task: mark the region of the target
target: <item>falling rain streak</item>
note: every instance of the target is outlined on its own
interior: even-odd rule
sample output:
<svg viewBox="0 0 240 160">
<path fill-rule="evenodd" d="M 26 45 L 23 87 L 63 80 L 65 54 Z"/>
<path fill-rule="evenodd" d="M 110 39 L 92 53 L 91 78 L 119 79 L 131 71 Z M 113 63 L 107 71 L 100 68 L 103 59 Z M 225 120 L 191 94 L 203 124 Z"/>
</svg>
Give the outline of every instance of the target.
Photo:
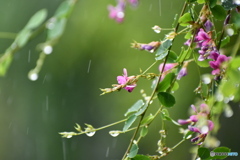
<svg viewBox="0 0 240 160">
<path fill-rule="evenodd" d="M 91 60 L 89 60 L 88 69 L 87 68 L 87 73 L 89 73 L 91 65 Z"/>
<path fill-rule="evenodd" d="M 49 107 L 49 99 L 47 95 L 46 97 L 46 111 L 48 111 Z"/>
<path fill-rule="evenodd" d="M 31 57 L 31 51 L 29 49 L 28 58 L 28 63 L 30 63 Z"/>
<path fill-rule="evenodd" d="M 159 0 L 159 16 L 161 16 L 161 0 Z"/>
</svg>

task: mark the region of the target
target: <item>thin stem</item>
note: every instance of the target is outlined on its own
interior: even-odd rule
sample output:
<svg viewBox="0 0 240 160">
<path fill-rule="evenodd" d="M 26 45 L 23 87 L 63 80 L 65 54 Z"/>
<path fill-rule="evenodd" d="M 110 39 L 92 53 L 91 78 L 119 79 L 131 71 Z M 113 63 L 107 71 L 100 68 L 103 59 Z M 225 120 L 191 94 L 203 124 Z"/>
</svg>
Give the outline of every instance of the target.
<svg viewBox="0 0 240 160">
<path fill-rule="evenodd" d="M 135 139 L 140 127 L 141 122 L 150 104 L 150 103 L 154 96 L 157 90 L 158 85 L 155 85 L 155 86 L 149 100 L 147 101 L 146 105 L 147 105 L 146 109 L 141 116 L 140 120 L 136 129 L 130 141 L 130 143 L 122 159 L 123 160 L 125 159 L 132 146 L 133 142 L 134 138 Z M 165 59 L 162 69 L 161 73 L 156 83 L 157 84 L 159 83 L 162 77 L 162 74 L 164 70 L 169 54 L 169 52 L 171 48 L 171 45 L 168 49 L 168 53 Z M 180 16 L 181 17 L 184 13 L 187 6 L 187 2 L 185 2 L 182 10 Z M 179 27 L 179 23 L 178 22 L 175 28 L 174 31 L 176 33 Z M 174 41 L 174 40 L 175 39 L 171 40 Z"/>
</svg>

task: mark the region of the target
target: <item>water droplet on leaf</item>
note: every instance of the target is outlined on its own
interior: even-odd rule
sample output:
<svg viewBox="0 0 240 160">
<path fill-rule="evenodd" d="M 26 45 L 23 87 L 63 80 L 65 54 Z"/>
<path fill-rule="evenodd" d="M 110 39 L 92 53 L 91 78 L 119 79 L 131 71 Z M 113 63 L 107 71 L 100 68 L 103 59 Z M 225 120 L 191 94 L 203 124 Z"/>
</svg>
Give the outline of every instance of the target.
<svg viewBox="0 0 240 160">
<path fill-rule="evenodd" d="M 28 76 L 29 79 L 33 81 L 36 81 L 38 78 L 38 74 L 33 72 L 33 73 L 30 72 Z"/>
<path fill-rule="evenodd" d="M 51 54 L 53 50 L 52 46 L 48 45 L 44 47 L 43 52 L 46 54 Z"/>
</svg>

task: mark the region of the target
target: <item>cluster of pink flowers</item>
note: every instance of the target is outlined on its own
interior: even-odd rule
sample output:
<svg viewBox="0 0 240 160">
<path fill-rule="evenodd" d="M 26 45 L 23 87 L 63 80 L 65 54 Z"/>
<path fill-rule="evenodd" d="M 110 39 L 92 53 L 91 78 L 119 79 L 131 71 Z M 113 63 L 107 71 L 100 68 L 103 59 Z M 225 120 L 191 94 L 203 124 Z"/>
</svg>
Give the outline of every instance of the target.
<svg viewBox="0 0 240 160">
<path fill-rule="evenodd" d="M 109 5 L 108 8 L 109 12 L 109 16 L 110 18 L 115 20 L 116 22 L 121 23 L 123 22 L 125 16 L 126 0 L 118 0 L 117 3 L 117 5 L 115 6 Z M 128 3 L 130 3 L 130 5 L 135 6 L 139 5 L 138 4 L 138 0 L 128 0 Z"/>
<path fill-rule="evenodd" d="M 211 59 L 211 61 L 209 63 L 211 68 L 213 68 L 212 75 L 214 75 L 218 76 L 221 74 L 221 70 L 224 69 L 222 64 L 225 62 L 229 61 L 230 58 L 224 55 L 221 55 L 217 49 L 215 44 L 211 37 L 211 32 L 212 24 L 209 20 L 204 24 L 205 30 L 202 28 L 200 28 L 195 37 L 194 42 L 196 42 L 197 43 L 196 48 L 200 48 L 199 53 L 200 54 L 198 60 L 201 61 L 205 60 L 206 59 Z M 190 45 L 190 40 L 189 40 L 184 44 L 186 45 Z"/>
<path fill-rule="evenodd" d="M 214 127 L 214 123 L 210 120 L 209 119 L 209 115 L 210 113 L 209 108 L 207 104 L 204 103 L 200 105 L 200 109 L 198 112 L 194 105 L 191 105 L 192 108 L 194 112 L 194 114 L 189 117 L 189 118 L 185 120 L 181 119 L 178 120 L 178 123 L 182 125 L 189 124 L 188 127 L 189 130 L 193 132 L 197 133 L 199 134 L 195 137 L 191 139 L 192 142 L 197 144 L 200 145 L 204 142 L 205 139 L 208 134 Z"/>
</svg>

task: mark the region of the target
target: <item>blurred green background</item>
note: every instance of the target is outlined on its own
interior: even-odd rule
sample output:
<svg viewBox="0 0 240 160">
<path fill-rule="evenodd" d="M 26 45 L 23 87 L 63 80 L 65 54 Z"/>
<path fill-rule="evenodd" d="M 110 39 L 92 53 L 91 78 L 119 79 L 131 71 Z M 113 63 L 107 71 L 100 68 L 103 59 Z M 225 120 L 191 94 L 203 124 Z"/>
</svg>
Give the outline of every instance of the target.
<svg viewBox="0 0 240 160">
<path fill-rule="evenodd" d="M 130 48 L 130 43 L 134 40 L 141 42 L 148 42 L 163 39 L 165 32 L 157 34 L 150 28 L 157 24 L 163 28 L 170 28 L 175 14 L 180 12 L 183 1 L 170 0 L 166 1 L 151 0 L 147 1 L 142 0 L 137 8 L 127 7 L 126 12 L 126 18 L 123 24 L 119 24 L 108 18 L 107 4 L 116 4 L 115 0 L 95 0 L 87 1 L 79 0 L 67 24 L 66 29 L 58 44 L 54 48 L 53 52 L 46 59 L 37 81 L 30 81 L 27 76 L 29 71 L 34 68 L 39 55 L 36 49 L 37 44 L 44 42 L 46 34 L 42 34 L 33 40 L 26 46 L 15 54 L 12 64 L 5 77 L 0 77 L 0 160 L 86 160 L 120 160 L 126 149 L 132 133 L 126 133 L 114 138 L 107 133 L 111 130 L 122 129 L 122 124 L 98 132 L 91 138 L 83 135 L 67 139 L 62 138 L 57 132 L 74 131 L 73 126 L 77 123 L 83 127 L 85 122 L 97 128 L 125 118 L 123 113 L 141 97 L 140 89 L 144 89 L 147 94 L 151 94 L 150 83 L 146 80 L 140 80 L 136 89 L 131 93 L 127 93 L 124 89 L 120 92 L 101 96 L 100 88 L 106 88 L 116 83 L 116 76 L 121 75 L 123 68 L 127 68 L 129 75 L 138 74 L 140 68 L 144 70 L 154 62 L 154 55 L 144 51 L 140 51 Z M 62 0 L 20 0 L 0 0 L 0 31 L 17 33 L 23 28 L 31 16 L 37 11 L 43 8 L 47 9 L 49 18 L 53 15 L 57 7 L 61 4 Z M 195 100 L 195 93 L 191 92 L 198 86 L 198 76 L 196 71 L 196 66 L 191 64 L 189 68 L 189 76 L 183 78 L 180 82 L 180 89 L 174 94 L 177 101 L 176 105 L 169 110 L 173 119 L 188 118 L 188 108 Z M 240 151 L 239 143 L 240 139 L 237 135 L 240 130 L 236 124 L 239 120 L 239 113 L 228 119 L 223 116 L 222 125 L 218 136 L 222 145 L 230 148 L 234 151 Z M 160 118 L 151 125 L 149 134 L 140 144 L 140 154 L 156 154 L 160 127 Z M 164 159 L 190 159 L 189 148 L 191 144 L 188 140 Z M 169 136 L 167 141 L 170 147 L 176 144 L 182 137 L 174 125 L 167 123 Z M 13 40 L 5 39 L 0 39 L 0 52 L 3 53 Z M 178 53 L 183 42 L 177 39 L 173 49 Z M 147 114 L 156 110 L 158 104 L 154 103 Z M 158 72 L 158 64 L 151 71 Z M 239 106 L 234 106 L 233 110 L 239 112 Z"/>
</svg>

